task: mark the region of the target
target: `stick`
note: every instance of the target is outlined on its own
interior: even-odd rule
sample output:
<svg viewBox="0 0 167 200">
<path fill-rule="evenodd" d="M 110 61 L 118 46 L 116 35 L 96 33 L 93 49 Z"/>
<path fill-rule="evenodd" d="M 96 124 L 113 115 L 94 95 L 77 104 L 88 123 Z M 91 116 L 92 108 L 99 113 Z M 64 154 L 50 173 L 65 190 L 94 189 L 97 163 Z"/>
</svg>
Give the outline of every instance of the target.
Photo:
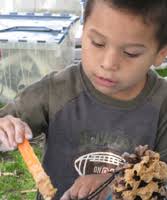
<svg viewBox="0 0 167 200">
<path fill-rule="evenodd" d="M 17 176 L 15 171 L 14 173 L 8 172 L 1 172 L 0 170 L 0 177 L 3 176 Z"/>
<path fill-rule="evenodd" d="M 52 185 L 50 179 L 47 175 L 42 167 L 42 166 L 34 152 L 30 144 L 29 145 L 29 141 L 25 139 L 23 143 L 18 145 L 18 148 L 27 166 L 29 171 L 32 175 L 35 181 L 36 185 L 39 190 L 40 194 L 41 193 L 45 200 L 51 200 L 54 196 L 57 190 Z"/>
<path fill-rule="evenodd" d="M 30 189 L 32 190 L 27 190 L 21 191 L 21 194 L 32 193 L 37 192 L 37 189 Z"/>
</svg>

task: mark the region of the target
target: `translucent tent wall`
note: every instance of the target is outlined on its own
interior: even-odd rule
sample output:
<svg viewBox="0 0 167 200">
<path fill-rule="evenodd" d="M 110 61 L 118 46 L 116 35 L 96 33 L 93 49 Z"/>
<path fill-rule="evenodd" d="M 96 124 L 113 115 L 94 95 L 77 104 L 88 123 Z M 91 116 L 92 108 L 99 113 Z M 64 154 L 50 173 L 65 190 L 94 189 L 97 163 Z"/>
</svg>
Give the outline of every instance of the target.
<svg viewBox="0 0 167 200">
<path fill-rule="evenodd" d="M 6 0 L 0 2 L 0 102 L 5 103 L 14 98 L 18 93 L 30 84 L 40 79 L 48 73 L 54 70 L 58 71 L 73 62 L 75 44 L 74 43 L 76 30 L 77 30 L 80 23 L 79 17 L 80 13 L 80 2 L 76 0 L 67 1 L 63 0 L 58 1 L 40 0 Z"/>
<path fill-rule="evenodd" d="M 28 0 L 6 0 L 0 2 L 0 12 L 5 11 L 9 12 L 13 11 L 24 12 L 30 12 L 28 11 L 35 12 L 41 12 L 45 11 L 58 12 L 66 12 L 75 14 L 79 15 L 81 11 L 80 4 L 80 0 Z M 68 1 L 68 3 L 66 2 Z"/>
</svg>

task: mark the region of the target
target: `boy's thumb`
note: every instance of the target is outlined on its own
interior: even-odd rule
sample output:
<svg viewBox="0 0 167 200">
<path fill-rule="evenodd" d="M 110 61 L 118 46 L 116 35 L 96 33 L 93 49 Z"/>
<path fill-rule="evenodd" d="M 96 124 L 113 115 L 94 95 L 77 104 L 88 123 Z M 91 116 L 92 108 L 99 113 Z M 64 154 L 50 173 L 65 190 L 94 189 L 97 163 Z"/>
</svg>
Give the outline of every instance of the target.
<svg viewBox="0 0 167 200">
<path fill-rule="evenodd" d="M 61 200 L 71 200 L 70 195 L 70 190 L 67 190 L 60 199 Z"/>
<path fill-rule="evenodd" d="M 25 128 L 25 138 L 29 140 L 33 138 L 33 135 L 31 130 L 27 125 Z"/>
</svg>

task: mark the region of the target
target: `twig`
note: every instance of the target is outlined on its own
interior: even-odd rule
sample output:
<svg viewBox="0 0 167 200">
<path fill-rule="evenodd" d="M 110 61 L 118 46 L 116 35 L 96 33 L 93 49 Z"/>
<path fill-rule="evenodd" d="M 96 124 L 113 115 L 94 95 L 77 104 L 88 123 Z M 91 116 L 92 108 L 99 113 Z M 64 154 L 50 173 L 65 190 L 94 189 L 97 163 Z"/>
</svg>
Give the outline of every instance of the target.
<svg viewBox="0 0 167 200">
<path fill-rule="evenodd" d="M 33 149 L 29 143 L 29 141 L 25 139 L 23 143 L 18 145 L 18 148 L 24 160 L 27 165 L 29 171 L 32 175 L 35 181 L 37 187 L 44 198 L 45 199 L 49 200 L 53 198 L 56 193 L 57 189 L 53 187 L 52 183 L 51 182 L 49 175 L 48 177 L 42 166 L 40 162 L 34 152 Z"/>
<path fill-rule="evenodd" d="M 17 176 L 16 171 L 13 172 L 15 173 L 7 172 L 1 172 L 0 170 L 0 177 L 3 176 Z"/>
<path fill-rule="evenodd" d="M 37 192 L 37 189 L 30 189 L 32 190 L 27 190 L 21 191 L 21 194 L 33 193 Z"/>
</svg>

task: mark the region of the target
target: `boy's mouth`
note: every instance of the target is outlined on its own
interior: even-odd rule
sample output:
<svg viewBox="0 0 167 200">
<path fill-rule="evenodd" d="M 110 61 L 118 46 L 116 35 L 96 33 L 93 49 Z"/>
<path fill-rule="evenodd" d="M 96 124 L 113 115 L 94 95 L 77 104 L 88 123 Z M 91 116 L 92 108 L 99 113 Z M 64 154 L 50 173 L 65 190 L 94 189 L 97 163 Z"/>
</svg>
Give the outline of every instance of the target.
<svg viewBox="0 0 167 200">
<path fill-rule="evenodd" d="M 111 79 L 103 78 L 105 77 L 96 76 L 96 80 L 97 84 L 103 86 L 108 87 L 115 86 L 117 83 L 117 81 Z"/>
</svg>

